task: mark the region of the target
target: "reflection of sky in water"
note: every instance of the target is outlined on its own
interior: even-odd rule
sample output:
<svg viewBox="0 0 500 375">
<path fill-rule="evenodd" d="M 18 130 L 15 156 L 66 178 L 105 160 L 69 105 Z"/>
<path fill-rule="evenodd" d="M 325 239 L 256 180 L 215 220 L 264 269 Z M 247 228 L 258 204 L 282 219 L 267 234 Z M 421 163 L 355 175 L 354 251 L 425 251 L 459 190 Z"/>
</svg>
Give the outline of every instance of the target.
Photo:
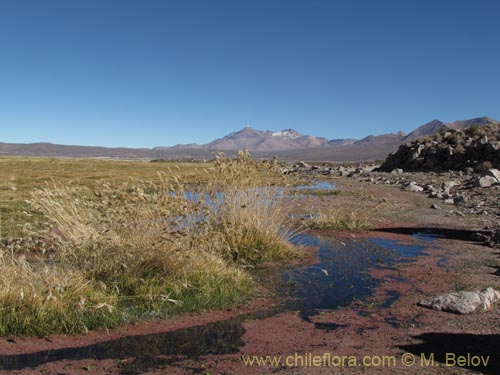
<svg viewBox="0 0 500 375">
<path fill-rule="evenodd" d="M 203 355 L 237 353 L 243 344 L 242 336 L 245 332 L 241 322 L 256 319 L 264 319 L 286 311 L 299 311 L 299 315 L 307 321 L 322 309 L 333 309 L 347 305 L 354 300 L 368 297 L 372 291 L 381 281 L 370 276 L 368 272 L 371 267 L 378 265 L 389 266 L 400 260 L 420 254 L 431 239 L 422 235 L 416 238 L 425 244 L 411 245 L 396 241 L 376 238 L 362 239 L 343 238 L 337 239 L 323 239 L 310 235 L 302 234 L 294 237 L 292 242 L 299 245 L 319 247 L 318 254 L 319 262 L 307 267 L 297 268 L 284 272 L 281 285 L 277 292 L 292 298 L 273 310 L 260 311 L 217 322 L 160 333 L 125 337 L 82 347 L 66 348 L 19 355 L 0 355 L 0 369 L 7 370 L 23 369 L 37 366 L 54 361 L 92 359 L 103 360 L 108 359 L 119 360 L 127 358 L 127 361 L 119 361 L 120 373 L 127 374 L 138 374 L 148 370 L 162 368 L 187 358 L 196 359 Z M 335 329 L 340 327 L 333 322 L 314 324 L 317 329 Z M 385 308 L 398 299 L 397 293 L 389 293 Z M 388 325 L 396 322 L 388 321 Z"/>
<path fill-rule="evenodd" d="M 285 272 L 283 279 L 285 285 L 281 288 L 280 292 L 293 298 L 287 302 L 289 309 L 298 310 L 330 309 L 347 305 L 355 299 L 366 297 L 378 281 L 368 274 L 368 269 L 377 266 L 390 266 L 399 261 L 422 254 L 425 248 L 424 244 L 405 244 L 397 241 L 377 238 L 361 239 L 343 238 L 339 239 L 323 239 L 310 235 L 298 235 L 291 241 L 295 244 L 319 247 L 318 254 L 319 262 L 311 266 L 295 269 Z"/>
<path fill-rule="evenodd" d="M 317 181 L 310 185 L 304 185 L 295 187 L 296 190 L 331 190 L 335 188 L 335 186 L 333 183 L 325 181 Z"/>
</svg>

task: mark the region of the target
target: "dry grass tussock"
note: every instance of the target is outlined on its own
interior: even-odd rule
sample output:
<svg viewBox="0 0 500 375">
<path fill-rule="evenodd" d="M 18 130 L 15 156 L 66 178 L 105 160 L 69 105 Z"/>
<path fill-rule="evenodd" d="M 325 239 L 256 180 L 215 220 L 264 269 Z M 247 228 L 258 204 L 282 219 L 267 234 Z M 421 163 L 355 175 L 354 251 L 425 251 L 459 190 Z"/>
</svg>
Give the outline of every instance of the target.
<svg viewBox="0 0 500 375">
<path fill-rule="evenodd" d="M 28 202 L 32 213 L 44 220 L 26 225 L 24 239 L 2 243 L 0 255 L 0 334 L 29 334 L 42 335 L 52 332 L 76 333 L 89 329 L 108 328 L 134 321 L 182 312 L 227 306 L 247 299 L 254 289 L 253 281 L 245 267 L 264 261 L 282 260 L 299 254 L 287 241 L 288 233 L 280 230 L 285 226 L 286 214 L 280 207 L 279 200 L 285 183 L 275 163 L 253 161 L 248 153 L 242 152 L 235 158 L 218 157 L 212 170 L 207 173 L 207 182 L 198 193 L 187 192 L 183 178 L 161 172 L 156 180 L 145 181 L 137 180 L 118 185 L 101 182 L 92 187 L 79 185 L 53 183 L 32 192 Z"/>
</svg>

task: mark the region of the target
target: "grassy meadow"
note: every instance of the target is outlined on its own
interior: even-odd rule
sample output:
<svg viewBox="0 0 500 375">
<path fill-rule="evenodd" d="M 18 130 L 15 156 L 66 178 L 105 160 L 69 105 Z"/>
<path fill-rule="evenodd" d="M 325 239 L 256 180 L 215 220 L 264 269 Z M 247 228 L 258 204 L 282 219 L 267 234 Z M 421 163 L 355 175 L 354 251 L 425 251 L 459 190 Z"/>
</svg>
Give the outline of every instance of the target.
<svg viewBox="0 0 500 375">
<path fill-rule="evenodd" d="M 235 158 L 218 157 L 213 163 L 157 163 L 85 159 L 65 159 L 0 157 L 0 208 L 2 217 L 0 251 L 0 335 L 44 335 L 55 332 L 78 333 L 93 329 L 110 328 L 144 319 L 166 316 L 183 312 L 225 307 L 248 299 L 255 290 L 255 283 L 248 270 L 263 262 L 284 260 L 301 254 L 287 242 L 288 233 L 279 230 L 286 227 L 287 214 L 279 203 L 279 197 L 287 183 L 276 163 L 252 161 L 249 154 L 242 152 Z"/>
<path fill-rule="evenodd" d="M 131 179 L 146 180 L 157 178 L 159 172 L 175 174 L 188 183 L 199 183 L 207 179 L 204 172 L 214 166 L 210 163 L 152 163 L 144 161 L 134 161 L 99 159 L 23 157 L 0 157 L 0 212 L 2 220 L 2 238 L 20 235 L 20 227 L 27 219 L 23 212 L 27 209 L 25 201 L 33 189 L 41 188 L 48 182 L 55 181 L 61 184 L 71 183 L 92 188 L 99 181 L 107 181 L 117 185 L 126 182 Z"/>
</svg>

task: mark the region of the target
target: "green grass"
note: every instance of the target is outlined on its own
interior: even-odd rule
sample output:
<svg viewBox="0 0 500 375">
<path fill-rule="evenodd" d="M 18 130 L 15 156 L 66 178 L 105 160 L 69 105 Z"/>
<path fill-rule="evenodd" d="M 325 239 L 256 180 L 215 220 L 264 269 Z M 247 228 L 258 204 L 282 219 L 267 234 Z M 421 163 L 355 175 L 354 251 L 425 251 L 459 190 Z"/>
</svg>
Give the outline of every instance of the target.
<svg viewBox="0 0 500 375">
<path fill-rule="evenodd" d="M 178 166 L 161 163 L 89 160 L 1 158 L 5 171 L 2 177 L 1 203 L 11 224 L 4 229 L 12 239 L 2 240 L 0 247 L 0 335 L 44 335 L 55 332 L 76 333 L 93 329 L 111 328 L 140 320 L 227 306 L 249 299 L 255 290 L 255 284 L 247 266 L 269 261 L 281 261 L 300 254 L 287 241 L 287 234 L 280 231 L 288 217 L 279 203 L 277 186 L 286 184 L 275 163 L 254 162 L 248 153 L 240 153 L 238 157 L 230 159 L 219 156 L 214 164 L 185 164 Z M 194 189 L 205 192 L 212 198 L 219 196 L 220 204 L 214 206 L 206 199 L 190 200 L 182 193 Z M 178 223 L 201 216 L 204 220 L 191 220 L 189 227 Z"/>
<path fill-rule="evenodd" d="M 206 179 L 205 171 L 213 168 L 213 163 L 151 163 L 144 161 L 134 161 L 63 158 L 25 157 L 0 157 L 0 207 L 1 223 L 0 230 L 2 238 L 15 237 L 20 235 L 22 226 L 27 221 L 32 221 L 24 213 L 28 208 L 25 201 L 33 189 L 44 187 L 45 183 L 54 180 L 61 184 L 72 183 L 82 186 L 93 188 L 96 183 L 103 180 L 116 185 L 126 182 L 131 179 L 148 180 L 156 177 L 158 171 L 179 176 L 186 183 L 199 183 Z"/>
<path fill-rule="evenodd" d="M 92 278 L 83 271 L 72 267 L 68 264 L 54 266 L 45 264 L 43 271 L 21 260 L 3 259 L 0 264 L 2 285 L 0 292 L 2 306 L 0 317 L 0 335 L 33 335 L 42 336 L 52 332 L 75 333 L 96 329 L 110 328 L 144 319 L 156 318 L 186 312 L 215 308 L 220 308 L 244 301 L 252 295 L 253 281 L 249 275 L 233 266 L 227 264 L 212 254 L 200 254 L 203 259 L 187 261 L 185 269 L 176 269 L 176 275 L 169 276 L 137 274 L 123 274 L 121 278 L 115 277 L 113 281 L 102 282 L 103 278 Z"/>
<path fill-rule="evenodd" d="M 369 219 L 370 215 L 365 212 L 353 211 L 343 208 L 331 208 L 331 209 L 321 212 L 317 215 L 309 219 L 302 220 L 302 226 L 308 229 L 319 230 L 349 231 L 354 232 L 364 231 L 370 229 L 372 226 Z"/>
</svg>

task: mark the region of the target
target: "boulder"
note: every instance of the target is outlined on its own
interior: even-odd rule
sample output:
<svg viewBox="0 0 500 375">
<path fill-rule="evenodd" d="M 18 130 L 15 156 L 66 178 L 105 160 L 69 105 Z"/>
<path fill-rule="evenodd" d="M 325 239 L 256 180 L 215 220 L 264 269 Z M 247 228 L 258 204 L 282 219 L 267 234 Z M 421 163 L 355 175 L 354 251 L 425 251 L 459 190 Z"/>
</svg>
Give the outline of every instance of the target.
<svg viewBox="0 0 500 375">
<path fill-rule="evenodd" d="M 487 175 L 478 178 L 474 181 L 474 185 L 477 187 L 481 187 L 483 188 L 490 187 L 496 183 L 498 183 L 498 181 L 495 177 Z"/>
<path fill-rule="evenodd" d="M 408 183 L 404 183 L 403 186 L 406 190 L 414 192 L 420 192 L 424 191 L 424 188 L 418 185 L 417 185 L 415 181 L 412 181 Z"/>
<path fill-rule="evenodd" d="M 422 187 L 418 185 L 412 184 L 408 186 L 407 190 L 414 192 L 422 192 L 424 190 L 423 187 Z"/>
<path fill-rule="evenodd" d="M 497 169 L 489 169 L 483 173 L 483 176 L 489 176 L 493 177 L 498 181 L 496 182 L 500 182 L 500 171 Z"/>
<path fill-rule="evenodd" d="M 450 312 L 460 314 L 468 314 L 477 311 L 486 311 L 492 308 L 494 303 L 500 300 L 500 292 L 490 287 L 479 291 L 463 291 L 446 294 L 422 300 L 418 305 L 435 310 Z"/>
</svg>

